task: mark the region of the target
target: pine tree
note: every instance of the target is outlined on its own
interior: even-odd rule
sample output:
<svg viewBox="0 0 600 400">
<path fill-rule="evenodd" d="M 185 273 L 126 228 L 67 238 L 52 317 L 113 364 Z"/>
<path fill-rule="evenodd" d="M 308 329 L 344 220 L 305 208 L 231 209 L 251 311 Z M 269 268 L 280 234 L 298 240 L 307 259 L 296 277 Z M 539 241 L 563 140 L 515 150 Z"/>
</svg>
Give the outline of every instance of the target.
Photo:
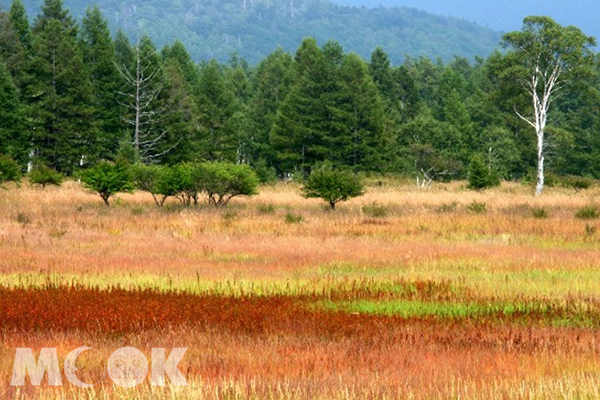
<svg viewBox="0 0 600 400">
<path fill-rule="evenodd" d="M 275 166 L 276 158 L 269 137 L 269 133 L 272 129 L 278 109 L 287 96 L 292 82 L 292 57 L 280 48 L 262 61 L 258 66 L 255 73 L 252 88 L 253 95 L 249 103 L 249 150 L 251 163 L 261 162 L 269 166 Z"/>
<path fill-rule="evenodd" d="M 0 154 L 6 155 L 17 161 L 22 166 L 27 163 L 29 153 L 30 139 L 26 128 L 24 111 L 23 107 L 20 103 L 17 89 L 7 68 L 4 64 L 0 62 Z"/>
<path fill-rule="evenodd" d="M 351 166 L 356 170 L 377 170 L 383 167 L 380 158 L 381 154 L 378 150 L 383 132 L 384 109 L 383 102 L 364 62 L 360 57 L 354 54 L 350 54 L 345 57 L 340 70 L 340 84 L 339 91 L 336 95 L 337 104 L 335 108 L 337 112 L 335 116 L 337 130 L 332 138 L 333 148 L 338 150 L 339 154 L 333 158 L 342 164 Z"/>
<path fill-rule="evenodd" d="M 468 187 L 474 190 L 480 190 L 495 186 L 499 184 L 499 181 L 496 174 L 490 170 L 490 168 L 486 165 L 482 156 L 477 154 L 472 157 L 471 162 L 469 169 L 469 174 L 468 178 L 469 182 Z"/>
<path fill-rule="evenodd" d="M 94 160 L 97 154 L 96 130 L 93 115 L 91 89 L 90 83 L 84 69 L 81 50 L 77 42 L 77 24 L 67 11 L 63 9 L 62 0 L 45 0 L 41 15 L 37 17 L 34 25 L 33 56 L 32 64 L 33 82 L 32 115 L 35 130 L 33 136 L 35 156 L 48 166 L 67 174 L 72 173 L 77 167 Z"/>
<path fill-rule="evenodd" d="M 218 61 L 213 60 L 202 68 L 197 100 L 199 109 L 200 137 L 198 143 L 198 152 L 201 158 L 212 161 L 238 161 L 239 134 L 232 118 L 238 110 L 239 104 L 227 83 Z"/>
<path fill-rule="evenodd" d="M 96 6 L 88 9 L 82 22 L 81 45 L 83 52 L 83 61 L 91 83 L 93 99 L 93 104 L 99 124 L 100 133 L 98 138 L 99 144 L 99 157 L 103 159 L 114 159 L 117 151 L 119 142 L 123 134 L 124 126 L 122 119 L 123 115 L 123 108 L 118 104 L 117 93 L 121 86 L 119 73 L 115 64 L 115 49 L 106 20 L 102 15 L 100 9 Z"/>
<path fill-rule="evenodd" d="M 332 125 L 333 117 L 337 111 L 335 107 L 336 99 L 332 94 L 336 92 L 338 83 L 337 70 L 330 56 L 328 59 L 318 47 L 314 39 L 305 39 L 296 54 L 294 66 L 295 80 L 286 99 L 280 107 L 271 134 L 271 138 L 282 172 L 290 172 L 297 170 L 305 173 L 316 163 L 327 159 L 337 150 L 332 148 L 331 141 L 337 128 Z"/>
<path fill-rule="evenodd" d="M 28 17 L 24 6 L 22 0 L 13 0 L 9 13 L 10 19 L 13 26 L 23 47 L 27 52 L 31 52 L 32 42 L 32 37 L 31 30 Z"/>
<path fill-rule="evenodd" d="M 3 62 L 10 72 L 19 90 L 26 86 L 27 78 L 27 73 L 29 65 L 28 53 L 20 40 L 19 33 L 11 19 L 10 14 L 0 13 L 0 62 Z"/>
</svg>

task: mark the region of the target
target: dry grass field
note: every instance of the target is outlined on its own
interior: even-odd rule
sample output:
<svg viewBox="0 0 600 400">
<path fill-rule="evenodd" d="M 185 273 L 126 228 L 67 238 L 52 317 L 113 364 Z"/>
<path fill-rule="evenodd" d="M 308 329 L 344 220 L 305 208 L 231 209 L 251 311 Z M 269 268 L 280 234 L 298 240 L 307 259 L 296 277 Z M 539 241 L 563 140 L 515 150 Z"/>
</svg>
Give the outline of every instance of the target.
<svg viewBox="0 0 600 400">
<path fill-rule="evenodd" d="M 302 199 L 295 184 L 262 187 L 260 196 L 236 200 L 226 209 L 182 208 L 174 199 L 158 209 L 147 194 L 121 195 L 109 209 L 73 181 L 60 188 L 34 188 L 26 184 L 0 191 L 0 397 L 25 399 L 289 399 L 413 399 L 600 398 L 600 221 L 575 217 L 582 208 L 600 204 L 598 187 L 580 192 L 552 187 L 541 198 L 534 198 L 530 187 L 514 183 L 481 193 L 466 191 L 463 183 L 441 184 L 426 192 L 411 185 L 387 180 L 373 183 L 364 197 L 342 204 L 336 212 L 328 211 L 319 201 Z M 60 359 L 77 346 L 91 346 L 107 357 L 119 347 L 134 346 L 149 354 L 151 347 L 189 347 L 180 367 L 190 386 L 153 387 L 147 381 L 133 389 L 118 388 L 105 380 L 91 389 L 80 389 L 65 382 L 63 387 L 10 387 L 16 347 L 57 347 Z M 101 380 L 104 365 L 87 365 L 82 380 Z"/>
</svg>

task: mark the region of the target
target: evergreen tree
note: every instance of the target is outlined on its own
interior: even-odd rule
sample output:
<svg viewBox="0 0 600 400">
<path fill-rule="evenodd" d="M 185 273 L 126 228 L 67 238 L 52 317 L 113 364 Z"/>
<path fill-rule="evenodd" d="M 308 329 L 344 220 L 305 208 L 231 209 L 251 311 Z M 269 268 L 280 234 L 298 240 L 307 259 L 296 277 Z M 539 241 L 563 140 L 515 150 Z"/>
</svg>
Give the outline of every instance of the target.
<svg viewBox="0 0 600 400">
<path fill-rule="evenodd" d="M 350 54 L 345 57 L 340 69 L 340 86 L 337 94 L 336 114 L 334 118 L 335 124 L 338 128 L 331 139 L 332 151 L 340 152 L 332 158 L 344 165 L 352 166 L 356 170 L 381 170 L 383 166 L 381 161 L 380 147 L 383 133 L 384 109 L 383 102 L 369 73 L 367 66 L 361 58 L 354 54 Z"/>
<path fill-rule="evenodd" d="M 10 19 L 13 26 L 16 32 L 20 42 L 23 47 L 27 52 L 31 52 L 32 41 L 32 37 L 31 30 L 28 17 L 24 6 L 22 0 L 13 0 L 9 13 Z"/>
<path fill-rule="evenodd" d="M 332 152 L 338 152 L 331 146 L 332 129 L 337 130 L 332 125 L 332 116 L 336 113 L 335 106 L 336 98 L 331 94 L 336 92 L 338 80 L 330 58 L 326 58 L 314 39 L 305 39 L 297 52 L 294 65 L 295 75 L 295 81 L 286 99 L 282 104 L 278 112 L 271 134 L 271 141 L 276 151 L 281 172 L 290 172 L 296 170 L 307 172 L 311 166 L 330 157 Z"/>
<path fill-rule="evenodd" d="M 27 80 L 27 73 L 29 66 L 29 62 L 28 53 L 20 39 L 19 33 L 11 19 L 10 15 L 0 12 L 0 62 L 3 62 L 10 72 L 19 90 L 25 87 Z"/>
<path fill-rule="evenodd" d="M 276 158 L 269 138 L 269 134 L 274 124 L 277 110 L 288 94 L 292 79 L 292 57 L 280 48 L 262 61 L 257 67 L 252 86 L 252 97 L 249 103 L 249 116 L 250 120 L 249 131 L 250 163 L 264 162 L 269 166 L 275 166 Z"/>
<path fill-rule="evenodd" d="M 239 105 L 226 80 L 220 65 L 213 59 L 202 68 L 197 101 L 199 109 L 200 137 L 198 143 L 199 147 L 198 151 L 201 158 L 212 161 L 227 161 L 234 162 L 238 160 L 239 140 L 239 134 L 232 118 L 238 110 Z"/>
<path fill-rule="evenodd" d="M 477 154 L 472 157 L 469 169 L 469 174 L 468 178 L 469 182 L 468 187 L 474 190 L 480 190 L 492 187 L 498 185 L 499 181 L 496 174 L 486 165 L 482 156 Z"/>
<path fill-rule="evenodd" d="M 18 93 L 8 69 L 4 64 L 0 62 L 0 153 L 9 156 L 23 166 L 27 163 L 29 153 L 30 141 L 26 127 L 24 111 L 23 107 L 20 103 Z"/>
<path fill-rule="evenodd" d="M 81 50 L 77 42 L 77 25 L 67 10 L 63 9 L 62 0 L 45 0 L 41 15 L 37 17 L 34 25 L 33 56 L 32 64 L 33 82 L 32 114 L 34 127 L 33 139 L 35 155 L 40 161 L 62 173 L 71 173 L 79 166 L 96 158 L 97 150 L 95 122 L 93 118 L 91 87 L 85 72 Z"/>
<path fill-rule="evenodd" d="M 121 87 L 119 74 L 115 62 L 115 50 L 108 26 L 108 22 L 103 17 L 98 7 L 96 6 L 88 9 L 82 22 L 81 45 L 83 52 L 83 61 L 91 83 L 95 116 L 99 123 L 100 134 L 98 138 L 99 146 L 99 157 L 103 159 L 114 159 L 118 148 L 118 144 L 122 136 L 123 126 L 123 108 L 118 104 L 117 93 Z"/>
</svg>

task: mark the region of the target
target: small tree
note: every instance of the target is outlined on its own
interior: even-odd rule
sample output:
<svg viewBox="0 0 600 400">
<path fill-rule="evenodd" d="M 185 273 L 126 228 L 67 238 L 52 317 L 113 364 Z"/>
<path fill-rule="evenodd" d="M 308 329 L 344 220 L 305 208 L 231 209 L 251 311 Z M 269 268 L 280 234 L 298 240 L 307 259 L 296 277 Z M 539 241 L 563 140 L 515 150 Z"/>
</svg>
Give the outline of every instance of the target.
<svg viewBox="0 0 600 400">
<path fill-rule="evenodd" d="M 499 180 L 497 176 L 485 163 L 483 159 L 480 155 L 476 155 L 472 157 L 472 158 L 469 170 L 469 175 L 468 177 L 469 181 L 468 188 L 474 190 L 480 190 L 499 185 Z"/>
<path fill-rule="evenodd" d="M 43 164 L 38 165 L 34 166 L 29 175 L 29 179 L 30 183 L 40 185 L 44 188 L 49 185 L 58 186 L 62 185 L 63 179 L 63 175 L 53 169 Z"/>
<path fill-rule="evenodd" d="M 131 169 L 133 183 L 137 189 L 147 192 L 151 194 L 156 205 L 159 206 L 163 206 L 167 198 L 178 194 L 179 189 L 177 184 L 174 184 L 173 171 L 168 167 L 156 165 L 151 165 L 135 164 Z"/>
<path fill-rule="evenodd" d="M 352 198 L 360 196 L 364 194 L 364 187 L 362 182 L 355 174 L 350 171 L 335 169 L 330 163 L 324 163 L 314 168 L 308 178 L 302 190 L 305 198 L 320 198 L 328 202 L 328 203 L 333 210 L 339 202 L 346 201 Z"/>
<path fill-rule="evenodd" d="M 6 156 L 0 155 L 0 187 L 3 183 L 12 181 L 16 182 L 20 181 L 21 174 L 21 170 L 19 164 L 11 158 Z"/>
<path fill-rule="evenodd" d="M 250 166 L 243 164 L 238 164 L 214 162 L 212 163 L 205 163 L 200 165 L 199 176 L 202 185 L 202 189 L 206 194 L 208 198 L 209 204 L 216 206 L 226 206 L 232 198 L 240 196 L 251 196 L 258 193 L 258 189 L 259 181 L 257 176 Z"/>
<path fill-rule="evenodd" d="M 134 188 L 131 178 L 130 171 L 122 165 L 104 161 L 89 169 L 84 171 L 81 175 L 81 179 L 85 187 L 99 194 L 106 206 L 109 206 L 109 199 L 116 194 L 122 192 L 131 193 Z"/>
<path fill-rule="evenodd" d="M 190 206 L 192 203 L 197 205 L 199 194 L 202 190 L 202 183 L 200 178 L 202 174 L 200 165 L 192 163 L 184 163 L 171 168 L 164 176 L 162 181 L 160 190 L 174 194 L 185 206 Z"/>
<path fill-rule="evenodd" d="M 529 98 L 530 109 L 528 113 L 523 115 L 515 108 L 516 114 L 529 125 L 534 128 L 537 139 L 537 176 L 536 195 L 541 195 L 544 190 L 546 142 L 546 131 L 548 120 L 548 115 L 552 105 L 573 79 L 589 74 L 594 61 L 594 54 L 592 47 L 596 45 L 595 39 L 584 35 L 581 30 L 574 27 L 564 27 L 548 17 L 542 17 L 533 16 L 525 19 L 522 30 L 506 34 L 503 38 L 505 47 L 510 50 L 507 56 L 514 66 L 505 73 L 509 80 L 519 80 Z"/>
</svg>

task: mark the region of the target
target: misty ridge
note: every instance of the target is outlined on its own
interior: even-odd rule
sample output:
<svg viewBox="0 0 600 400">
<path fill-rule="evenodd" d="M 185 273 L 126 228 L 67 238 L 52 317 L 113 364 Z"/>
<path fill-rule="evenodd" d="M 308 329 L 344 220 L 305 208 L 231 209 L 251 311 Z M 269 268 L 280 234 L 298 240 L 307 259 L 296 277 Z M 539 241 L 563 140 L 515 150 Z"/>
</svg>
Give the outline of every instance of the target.
<svg viewBox="0 0 600 400">
<path fill-rule="evenodd" d="M 97 4 L 108 21 L 113 33 L 121 27 L 133 42 L 147 33 L 159 47 L 180 39 L 196 61 L 214 58 L 222 62 L 227 61 L 234 52 L 252 64 L 256 64 L 279 46 L 288 51 L 294 51 L 303 38 L 310 36 L 322 44 L 330 40 L 337 41 L 346 49 L 367 58 L 376 47 L 385 47 L 394 63 L 404 62 L 405 56 L 439 58 L 449 62 L 456 54 L 471 59 L 476 56 L 486 57 L 498 44 L 500 37 L 498 32 L 461 19 L 438 16 L 414 9 L 404 8 L 385 9 L 381 8 L 370 9 L 342 6 L 325 0 L 185 0 L 181 1 L 161 0 L 106 0 L 98 3 L 92 0 L 67 0 L 63 3 L 80 22 L 87 8 Z M 38 15 L 42 0 L 23 0 L 29 16 Z"/>
</svg>

